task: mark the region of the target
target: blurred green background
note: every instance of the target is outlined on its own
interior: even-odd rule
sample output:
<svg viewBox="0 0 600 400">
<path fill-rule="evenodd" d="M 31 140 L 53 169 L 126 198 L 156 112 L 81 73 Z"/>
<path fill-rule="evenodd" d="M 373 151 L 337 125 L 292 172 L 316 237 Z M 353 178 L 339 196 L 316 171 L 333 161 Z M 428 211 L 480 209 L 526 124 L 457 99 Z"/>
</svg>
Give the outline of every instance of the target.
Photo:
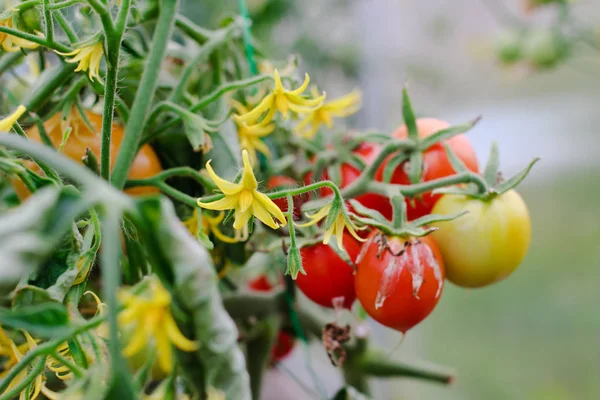
<svg viewBox="0 0 600 400">
<path fill-rule="evenodd" d="M 543 158 L 519 190 L 529 205 L 533 224 L 532 248 L 522 266 L 506 281 L 485 289 L 463 290 L 448 284 L 434 314 L 410 333 L 398 349 L 399 334 L 372 324 L 374 338 L 399 359 L 422 359 L 449 366 L 455 371 L 456 381 L 450 388 L 410 380 L 380 381 L 373 386 L 375 399 L 430 399 L 543 400 L 600 399 L 600 200 L 600 129 L 600 51 L 581 47 L 569 61 L 549 71 L 536 71 L 526 67 L 505 68 L 497 63 L 492 41 L 514 19 L 533 27 L 549 24 L 558 16 L 552 7 L 533 14 L 524 12 L 526 0 L 445 0 L 389 0 L 248 0 L 260 44 L 276 57 L 285 58 L 291 53 L 298 53 L 304 62 L 300 65 L 333 97 L 360 85 L 366 102 L 356 121 L 358 128 L 375 127 L 389 131 L 400 123 L 400 91 L 407 82 L 417 113 L 460 123 L 482 114 L 483 120 L 469 135 L 483 162 L 493 139 L 499 141 L 504 174 L 513 174 L 536 155 Z M 265 399 L 315 399 L 313 378 L 306 370 L 305 353 L 298 347 L 282 368 L 271 371 Z M 191 17 L 212 25 L 220 16 L 237 10 L 237 0 L 228 0 L 201 6 L 191 0 L 187 2 Z M 311 361 L 327 391 L 333 394 L 342 381 L 317 345 L 310 353 Z M 580 26 L 600 27 L 600 2 L 580 0 L 570 8 Z"/>
</svg>

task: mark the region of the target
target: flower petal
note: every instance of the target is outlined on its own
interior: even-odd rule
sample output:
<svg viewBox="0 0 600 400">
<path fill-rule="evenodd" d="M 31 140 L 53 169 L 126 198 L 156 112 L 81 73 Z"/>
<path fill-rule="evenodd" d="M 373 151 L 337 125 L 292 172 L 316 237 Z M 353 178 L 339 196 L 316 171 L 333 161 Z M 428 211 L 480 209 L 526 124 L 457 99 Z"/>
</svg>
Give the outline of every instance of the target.
<svg viewBox="0 0 600 400">
<path fill-rule="evenodd" d="M 256 191 L 254 194 L 256 201 L 270 214 L 280 221 L 281 225 L 284 226 L 288 223 L 282 211 L 268 196 L 263 193 Z"/>
<path fill-rule="evenodd" d="M 155 333 L 156 347 L 157 353 L 158 363 L 160 367 L 164 372 L 169 373 L 171 372 L 173 365 L 172 347 L 168 337 L 165 329 L 158 329 Z"/>
<path fill-rule="evenodd" d="M 310 78 L 308 74 L 309 73 L 305 73 L 305 79 L 302 85 L 298 88 L 294 90 L 289 91 L 289 93 L 293 94 L 298 95 L 302 94 L 307 88 L 310 82 Z"/>
<path fill-rule="evenodd" d="M 134 328 L 134 333 L 129 341 L 127 345 L 123 350 L 123 355 L 128 358 L 133 356 L 141 351 L 144 347 L 148 340 L 147 333 L 144 326 L 138 325 Z"/>
<path fill-rule="evenodd" d="M 213 202 L 206 203 L 199 200 L 197 202 L 198 205 L 203 208 L 213 210 L 227 210 L 234 209 L 238 205 L 238 201 L 239 196 L 227 196 L 227 195 L 221 199 L 217 200 Z"/>
<path fill-rule="evenodd" d="M 266 225 L 274 229 L 278 229 L 279 225 L 274 221 L 272 215 L 257 201 L 253 206 L 253 215 Z"/>
<path fill-rule="evenodd" d="M 244 170 L 242 176 L 242 178 L 240 182 L 240 186 L 245 189 L 254 190 L 258 187 L 258 183 L 254 175 L 253 169 L 249 158 L 248 151 L 244 149 L 242 152 L 242 157 Z"/>
<path fill-rule="evenodd" d="M 214 171 L 210 164 L 212 160 L 209 160 L 206 164 L 206 168 L 211 178 L 224 195 L 233 195 L 238 193 L 243 187 L 239 184 L 234 183 L 226 180 L 218 176 Z"/>
<path fill-rule="evenodd" d="M 183 335 L 176 324 L 171 314 L 168 311 L 166 315 L 165 314 L 164 326 L 166 334 L 172 343 L 178 348 L 183 351 L 190 352 L 197 350 L 199 346 L 197 342 L 190 340 Z"/>
</svg>

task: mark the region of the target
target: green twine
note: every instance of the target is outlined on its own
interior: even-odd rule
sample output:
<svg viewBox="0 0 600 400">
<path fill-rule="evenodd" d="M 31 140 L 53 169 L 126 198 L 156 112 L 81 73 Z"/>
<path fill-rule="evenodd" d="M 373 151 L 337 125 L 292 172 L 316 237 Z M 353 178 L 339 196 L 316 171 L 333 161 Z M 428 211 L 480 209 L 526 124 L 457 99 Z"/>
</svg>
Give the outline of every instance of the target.
<svg viewBox="0 0 600 400">
<path fill-rule="evenodd" d="M 239 0 L 239 5 L 240 13 L 246 21 L 246 23 L 243 28 L 243 38 L 245 46 L 245 51 L 250 70 L 251 76 L 257 75 L 258 71 L 256 63 L 254 59 L 254 49 L 251 42 L 251 34 L 250 29 L 251 21 L 247 4 L 246 0 Z"/>
</svg>

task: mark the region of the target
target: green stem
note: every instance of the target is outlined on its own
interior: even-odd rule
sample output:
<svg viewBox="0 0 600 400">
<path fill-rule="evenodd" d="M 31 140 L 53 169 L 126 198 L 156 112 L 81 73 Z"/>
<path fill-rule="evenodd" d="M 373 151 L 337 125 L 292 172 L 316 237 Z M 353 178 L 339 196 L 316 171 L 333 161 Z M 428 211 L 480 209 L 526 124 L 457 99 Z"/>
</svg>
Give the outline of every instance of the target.
<svg viewBox="0 0 600 400">
<path fill-rule="evenodd" d="M 106 207 L 102 227 L 103 249 L 100 259 L 100 263 L 102 272 L 102 288 L 103 300 L 107 303 L 110 339 L 108 345 L 112 366 L 112 387 L 126 387 L 126 380 L 131 381 L 125 362 L 121 353 L 121 349 L 117 317 L 119 306 L 117 298 L 117 291 L 121 282 L 120 267 L 120 253 L 121 247 L 120 240 L 121 232 L 120 228 L 121 218 L 121 211 L 112 207 Z"/>
<path fill-rule="evenodd" d="M 67 36 L 71 44 L 75 44 L 79 41 L 78 37 L 68 20 L 64 16 L 60 10 L 53 13 L 54 16 L 64 32 Z"/>
<path fill-rule="evenodd" d="M 36 6 L 40 4 L 40 0 L 27 0 L 29 1 L 24 1 L 14 6 L 14 8 L 20 11 L 25 11 Z"/>
<path fill-rule="evenodd" d="M 46 40 L 50 43 L 54 43 L 54 28 L 52 14 L 51 10 L 48 7 L 51 0 L 43 0 L 43 10 L 45 29 L 45 36 Z"/>
<path fill-rule="evenodd" d="M 213 36 L 213 32 L 199 26 L 194 23 L 185 17 L 181 15 L 176 15 L 175 25 L 191 38 L 199 44 L 202 45 L 209 40 Z"/>
<path fill-rule="evenodd" d="M 133 103 L 130 115 L 126 126 L 123 140 L 115 164 L 112 180 L 112 184 L 119 189 L 123 188 L 130 168 L 137 153 L 138 146 L 143 132 L 142 128 L 155 92 L 162 63 L 166 52 L 166 48 L 171 36 L 179 0 L 162 0 L 161 6 L 153 40 L 152 48 L 148 57 L 148 62 L 144 70 L 136 97 Z"/>
<path fill-rule="evenodd" d="M 83 3 L 85 1 L 81 0 L 65 0 L 67 1 L 58 2 L 51 4 L 49 4 L 47 8 L 50 10 L 57 10 L 71 6 L 79 3 Z"/>
<path fill-rule="evenodd" d="M 114 29 L 114 24 L 110 12 L 108 2 L 104 5 L 101 0 L 87 0 L 87 2 L 98 15 L 99 16 L 104 29 L 105 34 L 108 35 L 112 33 Z"/>
<path fill-rule="evenodd" d="M 219 87 L 211 93 L 199 100 L 196 104 L 192 105 L 189 109 L 190 112 L 196 112 L 210 104 L 218 99 L 223 95 L 228 92 L 245 88 L 262 82 L 268 79 L 272 79 L 271 75 L 260 75 L 249 79 L 226 83 Z M 144 143 L 181 121 L 181 117 L 176 117 L 160 126 L 144 138 Z"/>
<path fill-rule="evenodd" d="M 69 332 L 62 335 L 52 340 L 38 346 L 24 354 L 20 361 L 11 368 L 0 383 L 0 392 L 5 391 L 8 386 L 23 369 L 28 365 L 37 357 L 44 354 L 50 354 L 62 343 L 81 333 L 95 328 L 101 324 L 106 319 L 102 316 L 98 316 L 74 328 Z"/>
<path fill-rule="evenodd" d="M 110 155 L 112 130 L 118 78 L 119 62 L 120 52 L 125 26 L 122 20 L 127 18 L 130 5 L 130 0 L 123 0 L 118 17 L 119 20 L 116 29 L 112 29 L 112 18 L 110 29 L 105 24 L 105 30 L 107 49 L 108 54 L 106 55 L 107 66 L 102 124 L 102 134 L 100 164 L 100 172 L 103 179 L 110 181 Z"/>
<path fill-rule="evenodd" d="M 388 356 L 377 352 L 369 351 L 358 361 L 358 367 L 366 374 L 376 377 L 408 377 L 431 381 L 446 384 L 450 384 L 454 379 L 453 374 L 444 371 L 440 369 L 421 367 L 404 363 L 390 359 Z"/>
<path fill-rule="evenodd" d="M 208 178 L 196 170 L 190 167 L 185 166 L 181 167 L 177 167 L 165 170 L 144 181 L 165 181 L 170 178 L 175 177 L 187 176 L 193 179 L 204 187 L 208 191 L 212 190 L 217 188 L 215 184 Z M 130 187 L 146 185 L 146 182 L 138 184 L 138 181 L 132 180 L 128 180 L 125 187 Z"/>
<path fill-rule="evenodd" d="M 53 50 L 65 53 L 71 51 L 71 48 L 56 42 L 51 42 L 42 37 L 24 32 L 16 29 L 6 27 L 0 25 L 0 33 L 4 33 L 35 43 Z"/>
<path fill-rule="evenodd" d="M 19 397 L 20 393 L 27 389 L 27 388 L 42 372 L 44 368 L 45 363 L 45 359 L 42 358 L 35 364 L 27 376 L 20 382 L 10 390 L 4 393 L 0 396 L 0 400 L 10 400 Z"/>
<path fill-rule="evenodd" d="M 68 368 L 76 377 L 80 378 L 84 376 L 85 374 L 84 370 L 74 363 L 69 360 L 65 357 L 61 355 L 58 351 L 54 350 L 56 351 L 51 352 L 51 356 L 57 360 L 59 362 Z"/>
<path fill-rule="evenodd" d="M 24 102 L 25 107 L 29 110 L 36 110 L 50 98 L 64 82 L 72 76 L 74 72 L 75 66 L 71 64 L 64 64 L 57 67 L 47 76 L 43 86 L 37 88 Z"/>
</svg>

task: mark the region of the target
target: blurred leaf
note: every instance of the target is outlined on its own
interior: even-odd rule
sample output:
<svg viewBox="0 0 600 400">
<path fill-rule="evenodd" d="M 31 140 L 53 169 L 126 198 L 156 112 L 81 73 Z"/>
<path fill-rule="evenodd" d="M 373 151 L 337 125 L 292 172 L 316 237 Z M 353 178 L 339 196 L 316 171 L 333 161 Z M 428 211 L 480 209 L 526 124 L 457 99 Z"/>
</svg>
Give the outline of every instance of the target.
<svg viewBox="0 0 600 400">
<path fill-rule="evenodd" d="M 497 181 L 499 168 L 499 152 L 497 143 L 494 141 L 491 146 L 490 155 L 484 171 L 484 178 L 487 183 L 490 187 L 494 187 Z"/>
<path fill-rule="evenodd" d="M 73 220 L 87 208 L 87 203 L 80 199 L 77 192 L 68 187 L 59 189 L 53 187 L 43 189 L 39 191 L 20 206 L 0 216 L 0 296 L 6 297 L 21 278 L 30 274 L 49 260 L 54 250 L 62 240 L 64 235 L 72 225 Z"/>
<path fill-rule="evenodd" d="M 402 100 L 403 98 L 402 107 L 402 112 L 404 121 L 408 131 L 408 138 L 412 139 L 416 141 L 418 138 L 418 131 L 416 123 L 416 119 L 407 89 L 405 87 L 402 92 Z"/>
<path fill-rule="evenodd" d="M 172 204 L 166 199 L 149 198 L 138 201 L 138 209 L 142 217 L 138 222 L 145 226 L 137 226 L 143 236 L 147 251 L 157 272 L 164 282 L 171 285 L 179 305 L 189 317 L 182 329 L 201 344 L 198 351 L 191 353 L 177 352 L 182 372 L 193 386 L 201 393 L 211 386 L 224 391 L 228 399 L 247 400 L 251 398 L 249 379 L 244 356 L 237 344 L 238 333 L 235 324 L 224 308 L 217 284 L 217 279 L 210 255 L 187 231 L 176 215 Z"/>
<path fill-rule="evenodd" d="M 68 329 L 68 315 L 65 306 L 61 303 L 54 301 L 9 309 L 4 308 L 0 309 L 0 323 L 4 326 L 9 326 L 15 329 L 22 329 L 37 337 L 50 337 Z"/>
</svg>

